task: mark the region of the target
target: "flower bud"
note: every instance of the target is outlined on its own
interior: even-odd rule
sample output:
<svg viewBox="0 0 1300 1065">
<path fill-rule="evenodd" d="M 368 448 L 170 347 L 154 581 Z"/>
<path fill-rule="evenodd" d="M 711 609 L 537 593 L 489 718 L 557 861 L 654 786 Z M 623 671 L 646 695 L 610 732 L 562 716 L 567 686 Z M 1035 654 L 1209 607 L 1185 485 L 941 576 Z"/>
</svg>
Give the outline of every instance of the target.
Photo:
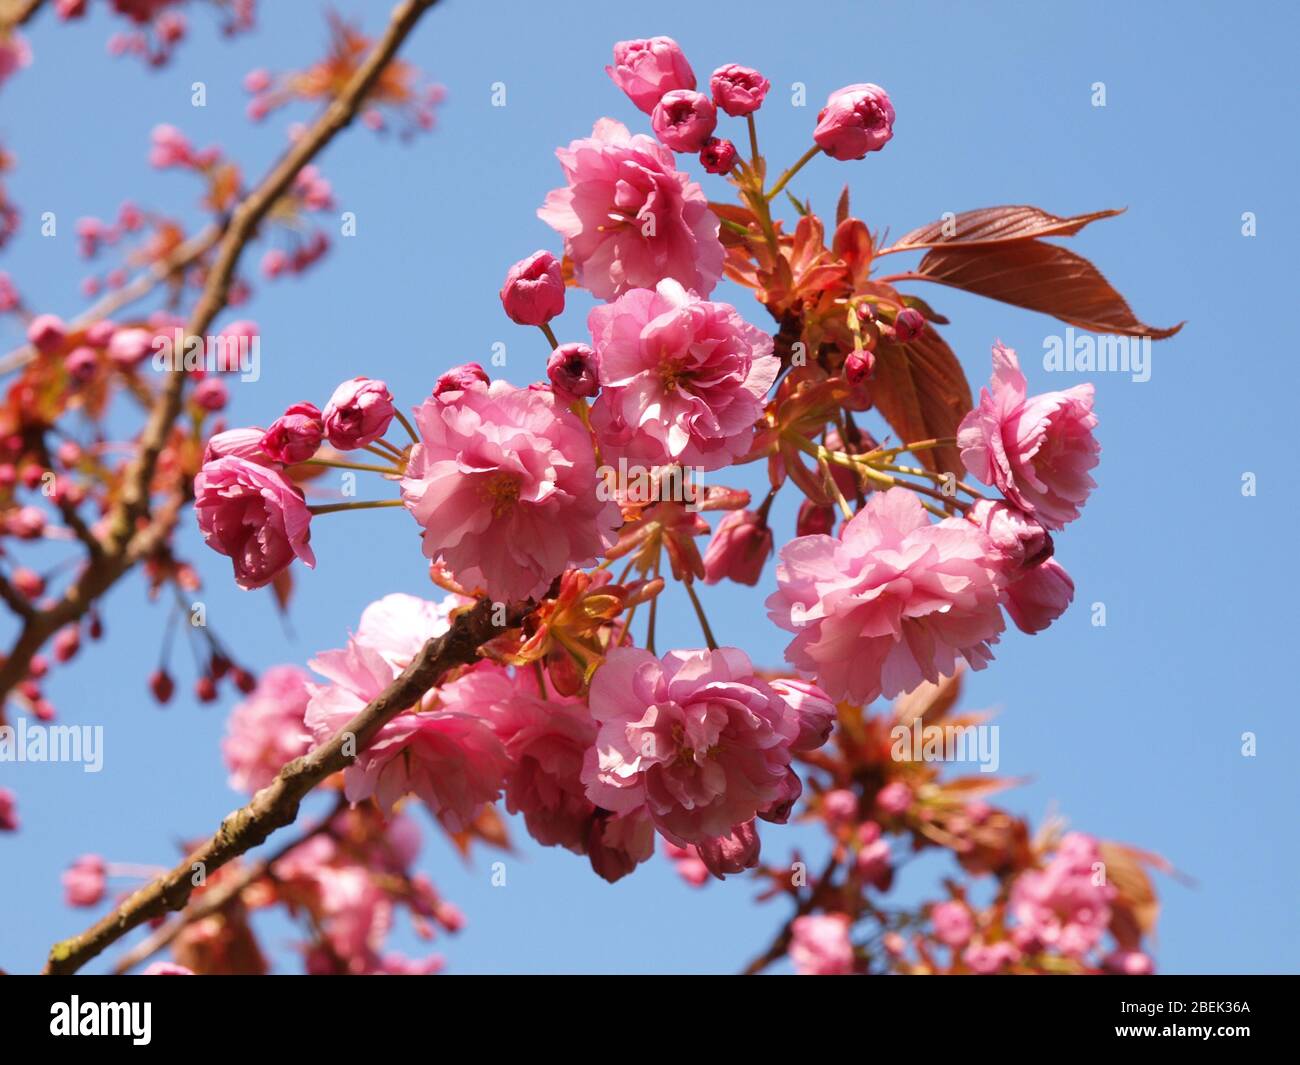
<svg viewBox="0 0 1300 1065">
<path fill-rule="evenodd" d="M 65 324 L 58 316 L 51 314 L 42 314 L 33 318 L 29 325 L 27 335 L 29 343 L 42 353 L 50 353 L 58 350 L 65 341 L 67 332 Z"/>
<path fill-rule="evenodd" d="M 710 87 L 714 103 L 727 114 L 734 117 L 749 115 L 760 108 L 770 88 L 770 82 L 754 69 L 735 64 L 727 64 L 715 70 L 710 79 Z"/>
<path fill-rule="evenodd" d="M 261 439 L 261 450 L 273 460 L 287 464 L 300 463 L 312 457 L 320 447 L 324 436 L 324 426 L 321 413 L 315 405 L 304 401 L 292 405 L 271 425 Z"/>
<path fill-rule="evenodd" d="M 519 325 L 541 326 L 563 312 L 565 304 L 565 287 L 559 260 L 548 251 L 540 250 L 510 266 L 499 294 L 507 316 Z"/>
<path fill-rule="evenodd" d="M 166 670 L 158 669 L 150 676 L 148 684 L 151 693 L 157 702 L 161 705 L 167 704 L 173 696 L 175 687 L 173 679 Z"/>
<path fill-rule="evenodd" d="M 836 515 L 834 506 L 817 504 L 805 498 L 799 509 L 796 524 L 796 536 L 829 535 L 834 527 Z"/>
<path fill-rule="evenodd" d="M 872 352 L 865 350 L 854 350 L 846 359 L 844 365 L 844 375 L 849 384 L 856 387 L 869 379 L 874 369 L 875 357 Z"/>
<path fill-rule="evenodd" d="M 597 352 L 587 345 L 579 343 L 566 343 L 555 349 L 547 361 L 547 375 L 556 393 L 566 400 L 593 397 L 599 390 L 599 364 Z"/>
<path fill-rule="evenodd" d="M 712 135 L 717 123 L 717 113 L 714 104 L 703 94 L 690 90 L 674 90 L 665 94 L 656 105 L 651 117 L 651 124 L 660 141 L 673 151 L 691 153 L 701 151 Z"/>
<path fill-rule="evenodd" d="M 731 511 L 722 518 L 704 555 L 705 583 L 714 584 L 726 578 L 751 586 L 757 584 L 768 556 L 772 553 L 773 545 L 772 533 L 765 520 L 750 510 Z"/>
<path fill-rule="evenodd" d="M 737 151 L 735 145 L 729 140 L 712 137 L 706 142 L 699 155 L 701 165 L 708 173 L 722 175 L 729 173 L 735 165 L 737 157 Z"/>
<path fill-rule="evenodd" d="M 388 429 L 395 412 L 392 397 L 383 381 L 357 377 L 340 385 L 335 391 L 325 409 L 322 418 L 324 430 L 329 443 L 335 448 L 342 451 L 359 449 L 382 437 Z"/>
<path fill-rule="evenodd" d="M 679 45 L 671 38 L 661 36 L 652 38 L 617 42 L 613 48 L 614 65 L 605 67 L 606 72 L 620 89 L 625 92 L 635 106 L 648 115 L 666 92 L 679 89 L 695 89 L 696 83 L 695 76 Z"/>
<path fill-rule="evenodd" d="M 819 114 L 814 134 L 814 142 L 830 157 L 839 160 L 863 159 L 868 152 L 880 150 L 891 138 L 895 113 L 887 93 L 880 87 L 868 82 L 844 87 L 831 93 L 825 106 Z"/>
<path fill-rule="evenodd" d="M 486 371 L 477 363 L 469 363 L 453 368 L 440 376 L 434 386 L 433 395 L 438 396 L 454 391 L 458 392 L 467 389 L 476 383 L 489 384 L 490 378 Z"/>
<path fill-rule="evenodd" d="M 913 308 L 908 307 L 899 312 L 894 322 L 895 339 L 901 343 L 907 343 L 915 339 L 923 333 L 926 327 L 926 319 L 921 312 Z"/>
</svg>

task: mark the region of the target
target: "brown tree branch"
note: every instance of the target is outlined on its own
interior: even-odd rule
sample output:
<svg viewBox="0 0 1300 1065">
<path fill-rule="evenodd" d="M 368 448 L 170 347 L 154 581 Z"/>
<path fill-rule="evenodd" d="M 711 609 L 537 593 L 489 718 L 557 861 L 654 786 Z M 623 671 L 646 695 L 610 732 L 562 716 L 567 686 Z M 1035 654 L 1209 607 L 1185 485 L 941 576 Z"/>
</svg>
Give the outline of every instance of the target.
<svg viewBox="0 0 1300 1065">
<path fill-rule="evenodd" d="M 91 558 L 57 603 L 27 618 L 0 669 L 0 704 L 27 673 L 31 658 L 59 628 L 80 618 L 136 561 L 141 554 L 132 544 L 147 516 L 158 459 L 181 410 L 187 374 L 176 369 L 169 374 L 156 399 L 138 443 L 138 452 L 127 472 L 119 499 L 110 512 L 101 554 Z M 188 336 L 203 336 L 225 306 L 233 276 L 244 249 L 271 208 L 290 187 L 297 174 L 342 130 L 352 122 L 380 75 L 423 14 L 438 0 L 405 0 L 394 12 L 387 30 L 335 100 L 291 146 L 256 188 L 236 206 L 224 231 L 203 289 L 185 330 Z"/>
<path fill-rule="evenodd" d="M 315 825 L 276 850 L 273 854 L 252 864 L 231 879 L 203 893 L 174 920 L 160 928 L 120 957 L 114 964 L 113 975 L 123 975 L 167 947 L 188 927 L 223 910 L 253 884 L 272 872 L 273 866 L 293 851 L 315 837 L 330 831 L 336 818 L 348 805 L 341 792 L 335 807 Z"/>
<path fill-rule="evenodd" d="M 325 779 L 352 764 L 355 758 L 344 751 L 363 751 L 387 722 L 414 704 L 451 669 L 477 661 L 479 647 L 502 630 L 493 624 L 497 606 L 485 598 L 454 620 L 448 633 L 427 642 L 403 673 L 329 741 L 283 767 L 273 782 L 254 795 L 248 804 L 226 816 L 215 834 L 166 874 L 137 891 L 87 931 L 53 946 L 43 972 L 56 975 L 73 973 L 134 928 L 153 917 L 183 908 L 191 897 L 197 872 L 206 877 L 233 859 L 262 843 L 277 829 L 295 822 L 302 798 Z M 527 608 L 517 605 L 506 610 L 504 628 L 520 624 Z"/>
<path fill-rule="evenodd" d="M 33 17 L 43 4 L 45 0 L 0 0 L 0 28 L 11 30 L 23 25 Z"/>
</svg>

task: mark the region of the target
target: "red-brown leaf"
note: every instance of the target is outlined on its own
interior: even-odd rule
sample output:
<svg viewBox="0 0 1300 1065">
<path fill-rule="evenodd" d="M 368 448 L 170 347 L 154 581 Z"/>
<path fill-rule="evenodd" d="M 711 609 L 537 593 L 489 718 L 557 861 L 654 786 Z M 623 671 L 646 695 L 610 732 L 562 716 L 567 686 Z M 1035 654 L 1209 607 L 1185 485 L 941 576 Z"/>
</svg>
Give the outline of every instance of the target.
<svg viewBox="0 0 1300 1065">
<path fill-rule="evenodd" d="M 961 420 L 972 407 L 970 388 L 958 359 L 932 326 L 909 344 L 882 343 L 876 350 L 876 364 L 870 387 L 874 404 L 899 438 L 900 444 L 936 437 L 954 436 Z M 951 472 L 960 477 L 963 473 L 958 450 L 954 446 L 920 451 L 914 457 L 929 469 Z"/>
<path fill-rule="evenodd" d="M 987 208 L 961 213 L 950 219 L 933 222 L 909 232 L 880 254 L 952 244 L 975 245 L 1038 238 L 1048 236 L 1068 236 L 1076 233 L 1091 222 L 1120 214 L 1121 210 L 1104 210 L 1071 217 L 1058 217 L 1028 204 Z M 945 227 L 952 229 L 951 235 L 944 233 Z"/>
<path fill-rule="evenodd" d="M 1123 298 L 1091 262 L 1063 247 L 1034 240 L 1020 240 L 989 245 L 936 247 L 927 253 L 910 277 L 937 282 L 1017 306 L 1046 313 L 1080 328 L 1106 333 L 1163 339 L 1181 330 L 1181 323 L 1171 328 L 1156 328 L 1140 321 Z"/>
</svg>

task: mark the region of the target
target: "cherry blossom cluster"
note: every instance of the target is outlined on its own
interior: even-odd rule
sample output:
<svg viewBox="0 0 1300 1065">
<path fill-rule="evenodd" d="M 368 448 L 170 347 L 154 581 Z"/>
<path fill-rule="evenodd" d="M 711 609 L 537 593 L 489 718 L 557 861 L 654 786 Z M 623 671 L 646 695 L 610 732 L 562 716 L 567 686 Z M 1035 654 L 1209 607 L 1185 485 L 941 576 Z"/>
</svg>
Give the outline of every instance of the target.
<svg viewBox="0 0 1300 1065">
<path fill-rule="evenodd" d="M 171 59 L 177 47 L 187 36 L 189 25 L 184 9 L 192 5 L 186 0 L 111 0 L 107 6 L 131 25 L 131 30 L 114 33 L 109 39 L 107 47 L 110 54 L 135 56 L 150 66 L 161 67 Z M 251 30 L 255 22 L 256 0 L 207 0 L 209 5 L 221 14 L 221 33 L 230 36 Z M 54 8 L 62 21 L 79 20 L 87 14 L 90 0 L 55 0 Z"/>
<path fill-rule="evenodd" d="M 247 590 L 277 583 L 296 559 L 314 568 L 310 524 L 322 515 L 395 506 L 416 522 L 438 600 L 397 592 L 370 605 L 344 648 L 320 653 L 310 664 L 319 679 L 276 673 L 286 691 L 247 703 L 234 717 L 226 755 L 243 787 L 269 783 L 284 763 L 336 738 L 474 603 L 511 604 L 523 615 L 370 738 L 335 784 L 351 807 L 391 817 L 415 799 L 454 837 L 496 838 L 494 803 L 517 815 L 537 842 L 585 855 L 598 876 L 617 881 L 662 846 L 691 883 L 750 871 L 797 910 L 760 967 L 788 952 L 801 972 L 1148 971 L 1149 884 L 1134 853 L 1052 827 L 1030 841 L 1025 823 L 983 801 L 988 786 L 941 782 L 933 766 L 882 745 L 890 720 L 941 720 L 962 667 L 985 668 L 1007 624 L 1041 633 L 1069 607 L 1074 584 L 1054 556 L 1054 536 L 1081 514 L 1099 455 L 1091 385 L 1034 395 L 1012 349 L 994 345 L 992 378 L 976 402 L 935 326 L 947 320 L 870 272 L 884 250 L 842 198 L 832 243 L 807 203 L 789 232 L 771 202 L 815 156 L 859 161 L 889 144 L 897 114 L 885 90 L 864 82 L 831 92 L 801 157 L 771 183 L 755 125 L 770 86 L 760 72 L 730 63 L 715 70 L 704 93 L 678 44 L 660 37 L 616 44 L 608 76 L 650 120 L 651 136 L 607 117 L 557 153 L 564 179 L 537 211 L 563 241 L 560 255 L 541 249 L 508 267 L 499 298 L 510 321 L 542 332 L 549 353 L 531 384 L 515 385 L 472 363 L 445 372 L 407 416 L 382 380 L 344 381 L 324 405 L 296 402 L 269 426 L 227 430 L 210 438 L 193 488 L 199 529 Z M 768 617 L 790 635 L 785 670 L 761 670 L 741 648 L 719 645 L 697 586 L 727 581 L 757 586 L 776 555 Z M 876 902 L 893 878 L 891 835 L 951 850 L 968 875 L 993 879 L 993 893 L 957 885 L 919 912 L 891 911 Z M 758 822 L 784 824 L 799 811 L 831 834 L 833 860 L 819 876 L 763 862 Z M 670 582 L 681 588 L 697 617 L 704 645 L 657 649 L 656 617 Z M 318 480 L 323 467 L 376 476 L 384 498 L 332 501 Z M 773 335 L 711 295 L 722 277 L 752 289 L 778 324 Z M 769 487 L 754 509 L 749 491 L 690 479 L 763 461 Z M 576 340 L 556 333 L 573 286 L 598 300 Z M 769 518 L 782 490 L 800 496 L 795 534 L 779 549 Z M 684 154 L 735 189 L 737 204 L 716 203 L 679 164 Z M 749 154 L 718 134 L 721 115 L 745 122 Z M 856 420 L 876 409 L 900 442 L 883 444 Z M 866 711 L 881 696 L 900 699 L 891 718 Z M 1031 225 L 1067 232 L 1069 222 L 1038 212 Z M 937 243 L 919 231 L 904 248 Z M 632 626 L 646 607 L 644 637 Z"/>
</svg>

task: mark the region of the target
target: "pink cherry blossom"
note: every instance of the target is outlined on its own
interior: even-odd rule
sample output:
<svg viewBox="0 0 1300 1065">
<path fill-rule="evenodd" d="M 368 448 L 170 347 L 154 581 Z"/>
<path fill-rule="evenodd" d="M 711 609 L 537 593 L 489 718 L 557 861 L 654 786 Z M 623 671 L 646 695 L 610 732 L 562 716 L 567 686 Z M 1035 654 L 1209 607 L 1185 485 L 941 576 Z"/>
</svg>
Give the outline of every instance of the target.
<svg viewBox="0 0 1300 1065">
<path fill-rule="evenodd" d="M 818 535 L 797 538 L 783 548 L 777 571 L 778 590 L 766 600 L 771 620 L 796 636 L 786 651 L 787 662 L 813 673 L 831 698 L 866 703 L 882 695 L 892 697 L 954 672 L 959 658 L 980 669 L 993 657 L 989 648 L 1005 626 L 998 605 L 1001 577 L 990 561 L 990 542 L 973 524 L 957 518 L 930 523 L 916 495 L 901 487 L 872 496 L 836 538 Z"/>
<path fill-rule="evenodd" d="M 770 88 L 770 81 L 755 69 L 735 64 L 727 64 L 716 69 L 709 80 L 714 103 L 729 116 L 744 116 L 752 113 L 760 108 Z"/>
<path fill-rule="evenodd" d="M 935 932 L 935 936 L 941 943 L 954 948 L 960 948 L 969 941 L 974 932 L 974 920 L 968 907 L 962 902 L 955 900 L 949 900 L 935 905 L 931 911 L 930 916 Z"/>
<path fill-rule="evenodd" d="M 850 918 L 843 914 L 809 914 L 798 917 L 792 922 L 789 954 L 799 974 L 820 976 L 851 975 L 855 967 L 854 949 L 849 935 Z"/>
<path fill-rule="evenodd" d="M 964 465 L 978 480 L 998 488 L 1009 500 L 1049 529 L 1058 530 L 1076 518 L 1096 483 L 1087 472 L 1098 464 L 1100 447 L 1092 432 L 1098 422 L 1093 410 L 1094 388 L 1090 382 L 1062 391 L 1027 397 L 1027 383 L 1014 351 L 998 343 L 993 348 L 993 376 L 989 387 L 981 390 L 979 403 L 960 423 L 957 438 Z"/>
<path fill-rule="evenodd" d="M 826 743 L 830 736 L 837 717 L 836 707 L 821 689 L 807 681 L 794 678 L 782 678 L 771 681 L 771 685 L 796 714 L 799 725 L 799 733 L 791 745 L 794 751 L 806 752 L 818 749 Z"/>
<path fill-rule="evenodd" d="M 654 289 L 634 289 L 607 306 L 594 308 L 587 319 L 601 362 L 602 391 L 591 412 L 606 463 L 621 457 L 648 465 L 677 462 L 710 470 L 732 463 L 751 447 L 755 420 L 780 369 L 771 336 L 746 323 L 731 305 L 700 300 L 674 281 L 664 280 Z"/>
<path fill-rule="evenodd" d="M 413 448 L 400 491 L 406 507 L 423 527 L 424 552 L 431 559 L 441 558 L 465 588 L 482 587 L 494 598 L 506 600 L 539 595 L 568 566 L 589 564 L 610 545 L 622 517 L 615 502 L 598 498 L 595 457 L 587 429 L 549 390 L 519 389 L 498 380 L 487 387 L 478 382 L 427 400 L 415 413 L 421 442 Z"/>
<path fill-rule="evenodd" d="M 636 107 L 648 115 L 665 92 L 675 90 L 696 88 L 696 78 L 678 43 L 669 37 L 659 36 L 652 38 L 616 42 L 613 50 L 614 64 L 605 68 L 606 72 L 619 88 L 625 92 Z"/>
<path fill-rule="evenodd" d="M 261 450 L 274 460 L 288 464 L 299 463 L 311 458 L 320 447 L 324 434 L 324 427 L 321 413 L 312 403 L 303 402 L 292 405 L 277 419 L 273 422 L 261 441 Z"/>
<path fill-rule="evenodd" d="M 673 863 L 676 871 L 686 883 L 693 887 L 701 887 L 707 882 L 712 874 L 694 845 L 688 846 L 679 846 L 664 838 L 662 845 L 663 852 Z"/>
<path fill-rule="evenodd" d="M 662 660 L 639 648 L 620 648 L 610 653 L 593 678 L 588 702 L 599 729 L 595 747 L 588 749 L 583 774 L 588 798 L 599 807 L 623 814 L 644 806 L 657 829 L 669 839 L 683 845 L 726 835 L 785 797 L 792 744 L 800 731 L 796 715 L 771 687 L 756 677 L 748 656 L 734 648 L 669 652 Z"/>
<path fill-rule="evenodd" d="M 600 299 L 611 299 L 633 288 L 653 286 L 667 277 L 702 295 L 708 295 L 722 274 L 724 251 L 718 237 L 720 224 L 700 186 L 676 168 L 672 152 L 646 135 L 632 135 L 623 124 L 604 118 L 596 123 L 591 137 L 573 141 L 568 148 L 556 150 L 568 184 L 549 193 L 537 215 L 564 236 L 566 253 L 573 261 L 577 281 Z"/>
<path fill-rule="evenodd" d="M 506 315 L 518 324 L 540 326 L 563 312 L 565 304 L 565 289 L 560 262 L 549 251 L 539 250 L 511 266 L 499 293 Z"/>
<path fill-rule="evenodd" d="M 75 907 L 89 907 L 97 905 L 104 897 L 106 892 L 107 866 L 103 858 L 97 855 L 89 854 L 80 857 L 61 875 L 67 905 Z"/>
<path fill-rule="evenodd" d="M 309 697 L 309 675 L 295 666 L 275 666 L 263 672 L 253 693 L 233 710 L 227 725 L 227 735 L 221 744 L 226 763 L 231 770 L 230 785 L 237 790 L 252 793 L 266 786 L 286 763 L 308 751 L 312 740 L 303 721 Z"/>
<path fill-rule="evenodd" d="M 499 797 L 503 777 L 509 764 L 502 745 L 482 716 L 440 706 L 453 700 L 448 691 L 471 674 L 446 684 L 429 698 L 435 709 L 407 711 L 385 724 L 344 773 L 345 795 L 354 803 L 373 798 L 386 813 L 405 795 L 414 794 L 454 832 L 470 824 L 483 805 Z M 381 599 L 378 609 L 363 618 L 362 628 L 345 649 L 321 652 L 309 666 L 331 683 L 312 686 L 305 721 L 317 744 L 327 741 L 347 725 L 357 713 L 393 681 L 424 642 L 446 630 L 444 612 L 409 596 Z M 484 663 L 479 670 L 497 669 Z"/>
<path fill-rule="evenodd" d="M 760 858 L 760 841 L 755 824 L 753 820 L 736 826 L 730 832 L 699 841 L 694 845 L 700 859 L 711 874 L 718 879 L 723 879 L 728 875 L 735 875 L 757 866 Z"/>
<path fill-rule="evenodd" d="M 308 543 L 311 515 L 300 493 L 273 469 L 230 455 L 205 464 L 195 479 L 195 510 L 205 542 L 216 551 L 231 558 L 237 583 L 246 590 L 266 585 L 297 557 L 312 568 L 316 559 Z"/>
<path fill-rule="evenodd" d="M 393 400 L 384 382 L 363 377 L 358 377 L 338 385 L 322 414 L 324 433 L 332 446 L 340 450 L 354 450 L 372 443 L 385 434 L 394 416 Z"/>
<path fill-rule="evenodd" d="M 17 831 L 19 827 L 19 820 L 17 816 L 15 794 L 7 788 L 0 788 L 0 831 Z"/>
<path fill-rule="evenodd" d="M 1072 957 L 1080 958 L 1098 945 L 1110 921 L 1111 905 L 1117 891 L 1107 880 L 1098 842 L 1094 837 L 1073 831 L 1062 838 L 1055 853 L 1043 869 L 1024 872 L 1017 879 L 1011 892 L 1010 909 L 1017 921 L 1038 943 Z"/>
<path fill-rule="evenodd" d="M 652 116 L 652 127 L 660 141 L 675 152 L 695 153 L 701 150 L 712 136 L 717 123 L 717 108 L 707 96 L 691 90 L 674 90 L 665 94 L 655 106 Z"/>
</svg>

